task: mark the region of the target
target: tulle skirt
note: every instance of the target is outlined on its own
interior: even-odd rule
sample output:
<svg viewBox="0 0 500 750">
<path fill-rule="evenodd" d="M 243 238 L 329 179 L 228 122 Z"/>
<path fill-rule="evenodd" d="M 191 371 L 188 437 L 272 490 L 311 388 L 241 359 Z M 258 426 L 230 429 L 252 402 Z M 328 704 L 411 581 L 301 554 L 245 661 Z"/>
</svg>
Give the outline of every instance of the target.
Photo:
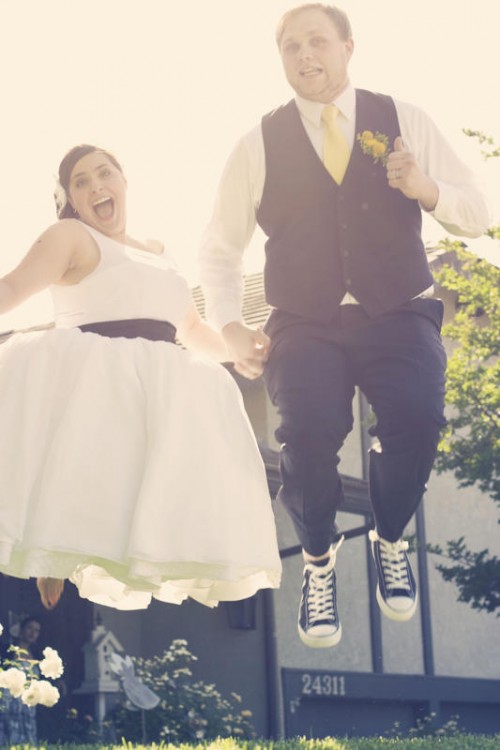
<svg viewBox="0 0 500 750">
<path fill-rule="evenodd" d="M 0 572 L 17 577 L 50 577 L 70 579 L 84 598 L 121 609 L 146 608 L 152 598 L 179 604 L 188 596 L 210 607 L 219 601 L 246 598 L 262 588 L 279 586 L 281 570 L 273 514 L 262 460 L 236 384 L 223 366 L 203 360 L 173 344 L 142 339 L 108 338 L 74 329 L 53 329 L 48 331 L 15 335 L 0 347 Z"/>
</svg>

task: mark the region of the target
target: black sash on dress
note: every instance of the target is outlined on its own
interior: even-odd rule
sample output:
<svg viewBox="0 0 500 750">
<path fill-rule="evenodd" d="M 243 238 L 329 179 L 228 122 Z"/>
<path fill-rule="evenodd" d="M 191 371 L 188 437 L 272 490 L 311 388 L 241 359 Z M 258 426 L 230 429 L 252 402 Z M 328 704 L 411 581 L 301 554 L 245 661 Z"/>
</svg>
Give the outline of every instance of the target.
<svg viewBox="0 0 500 750">
<path fill-rule="evenodd" d="M 83 332 L 92 332 L 106 337 L 115 338 L 121 337 L 128 338 L 142 338 L 154 341 L 163 341 L 173 343 L 176 341 L 176 329 L 174 325 L 166 321 L 150 319 L 126 319 L 128 320 L 105 321 L 86 324 L 77 327 Z"/>
</svg>

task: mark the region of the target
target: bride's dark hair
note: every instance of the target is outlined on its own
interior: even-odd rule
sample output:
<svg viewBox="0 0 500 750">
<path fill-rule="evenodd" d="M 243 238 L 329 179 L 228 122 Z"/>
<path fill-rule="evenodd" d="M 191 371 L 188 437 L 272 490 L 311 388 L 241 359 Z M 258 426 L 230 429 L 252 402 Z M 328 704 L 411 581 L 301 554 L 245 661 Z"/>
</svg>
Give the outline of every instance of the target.
<svg viewBox="0 0 500 750">
<path fill-rule="evenodd" d="M 99 147 L 88 144 L 81 144 L 70 149 L 63 158 L 59 166 L 58 175 L 58 179 L 59 185 L 62 190 L 56 190 L 54 195 L 56 203 L 56 208 L 58 219 L 73 218 L 77 215 L 68 199 L 71 174 L 76 163 L 85 156 L 91 153 L 98 152 L 104 154 L 109 160 L 119 171 L 123 173 L 122 168 L 115 156 L 108 151 Z"/>
</svg>

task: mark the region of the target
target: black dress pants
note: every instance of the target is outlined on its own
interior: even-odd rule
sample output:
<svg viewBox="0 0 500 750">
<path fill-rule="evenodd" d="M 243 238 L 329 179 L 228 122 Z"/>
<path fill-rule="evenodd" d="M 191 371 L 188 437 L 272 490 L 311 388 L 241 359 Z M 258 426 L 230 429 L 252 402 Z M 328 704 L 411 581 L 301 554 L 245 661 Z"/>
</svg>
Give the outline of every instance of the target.
<svg viewBox="0 0 500 750">
<path fill-rule="evenodd" d="M 391 542 L 399 539 L 422 498 L 435 458 L 440 432 L 445 424 L 444 404 L 446 357 L 440 338 L 443 309 L 442 301 L 419 297 L 401 307 L 372 319 L 357 305 L 342 305 L 337 319 L 327 324 L 311 321 L 277 310 L 272 312 L 265 329 L 271 340 L 271 349 L 264 376 L 271 400 L 278 409 L 280 424 L 275 436 L 281 445 L 280 466 L 282 485 L 279 495 L 291 517 L 303 548 L 314 556 L 324 554 L 331 544 L 335 530 L 335 514 L 343 498 L 341 480 L 337 470 L 339 450 L 353 425 L 352 404 L 356 385 L 365 394 L 376 416 L 376 425 L 372 430 L 378 442 L 370 451 L 369 481 L 371 501 L 379 535 Z"/>
</svg>

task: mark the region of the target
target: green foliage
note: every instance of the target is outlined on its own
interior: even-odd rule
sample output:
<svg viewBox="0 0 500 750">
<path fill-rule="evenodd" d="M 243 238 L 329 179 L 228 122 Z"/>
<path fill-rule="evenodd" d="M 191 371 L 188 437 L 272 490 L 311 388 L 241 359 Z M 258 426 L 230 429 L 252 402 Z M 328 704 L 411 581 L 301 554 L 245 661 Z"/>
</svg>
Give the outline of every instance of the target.
<svg viewBox="0 0 500 750">
<path fill-rule="evenodd" d="M 458 599 L 471 605 L 472 609 L 483 610 L 491 613 L 500 608 L 500 560 L 495 556 L 490 557 L 487 549 L 480 552 L 472 552 L 466 548 L 463 536 L 460 539 L 448 542 L 446 554 L 440 546 L 429 546 L 429 551 L 445 557 L 455 564 L 451 565 L 436 565 L 438 570 L 446 581 L 453 581 L 459 589 L 460 593 Z"/>
<path fill-rule="evenodd" d="M 500 225 L 490 227 L 487 231 L 486 234 L 492 239 L 500 240 Z"/>
<path fill-rule="evenodd" d="M 233 736 L 241 738 L 249 738 L 255 735 L 249 720 L 252 712 L 241 709 L 241 697 L 233 692 L 230 699 L 222 697 L 214 685 L 194 680 L 190 666 L 197 658 L 188 650 L 186 640 L 174 640 L 171 645 L 162 655 L 147 659 L 135 659 L 135 670 L 138 677 L 161 698 L 157 707 L 142 714 L 130 706 L 125 698 L 113 717 L 118 737 L 122 736 L 127 740 L 140 742 L 144 734 L 149 741 L 183 742 Z"/>
<path fill-rule="evenodd" d="M 447 381 L 447 403 L 452 407 L 437 463 L 438 470 L 453 470 L 461 486 L 476 485 L 500 504 L 500 335 L 500 269 L 465 252 L 459 242 L 446 241 L 440 244 L 445 249 L 454 251 L 461 263 L 461 271 L 448 264 L 436 273 L 436 279 L 444 287 L 457 293 L 459 306 L 453 322 L 444 327 L 443 334 L 458 344 L 448 362 Z"/>
<path fill-rule="evenodd" d="M 499 157 L 500 155 L 500 148 L 497 148 L 492 137 L 487 135 L 481 131 L 470 129 L 464 129 L 463 131 L 467 136 L 475 138 L 483 148 L 481 152 L 485 158 L 485 159 Z"/>
<path fill-rule="evenodd" d="M 461 735 L 461 731 L 459 725 L 459 716 L 452 716 L 445 724 L 436 727 L 436 714 L 432 713 L 429 715 L 416 719 L 415 726 L 406 731 L 402 731 L 399 722 L 395 722 L 392 728 L 387 733 L 388 737 L 400 740 L 407 737 L 411 738 L 436 737 L 442 738 L 447 737 L 456 737 Z"/>
</svg>

